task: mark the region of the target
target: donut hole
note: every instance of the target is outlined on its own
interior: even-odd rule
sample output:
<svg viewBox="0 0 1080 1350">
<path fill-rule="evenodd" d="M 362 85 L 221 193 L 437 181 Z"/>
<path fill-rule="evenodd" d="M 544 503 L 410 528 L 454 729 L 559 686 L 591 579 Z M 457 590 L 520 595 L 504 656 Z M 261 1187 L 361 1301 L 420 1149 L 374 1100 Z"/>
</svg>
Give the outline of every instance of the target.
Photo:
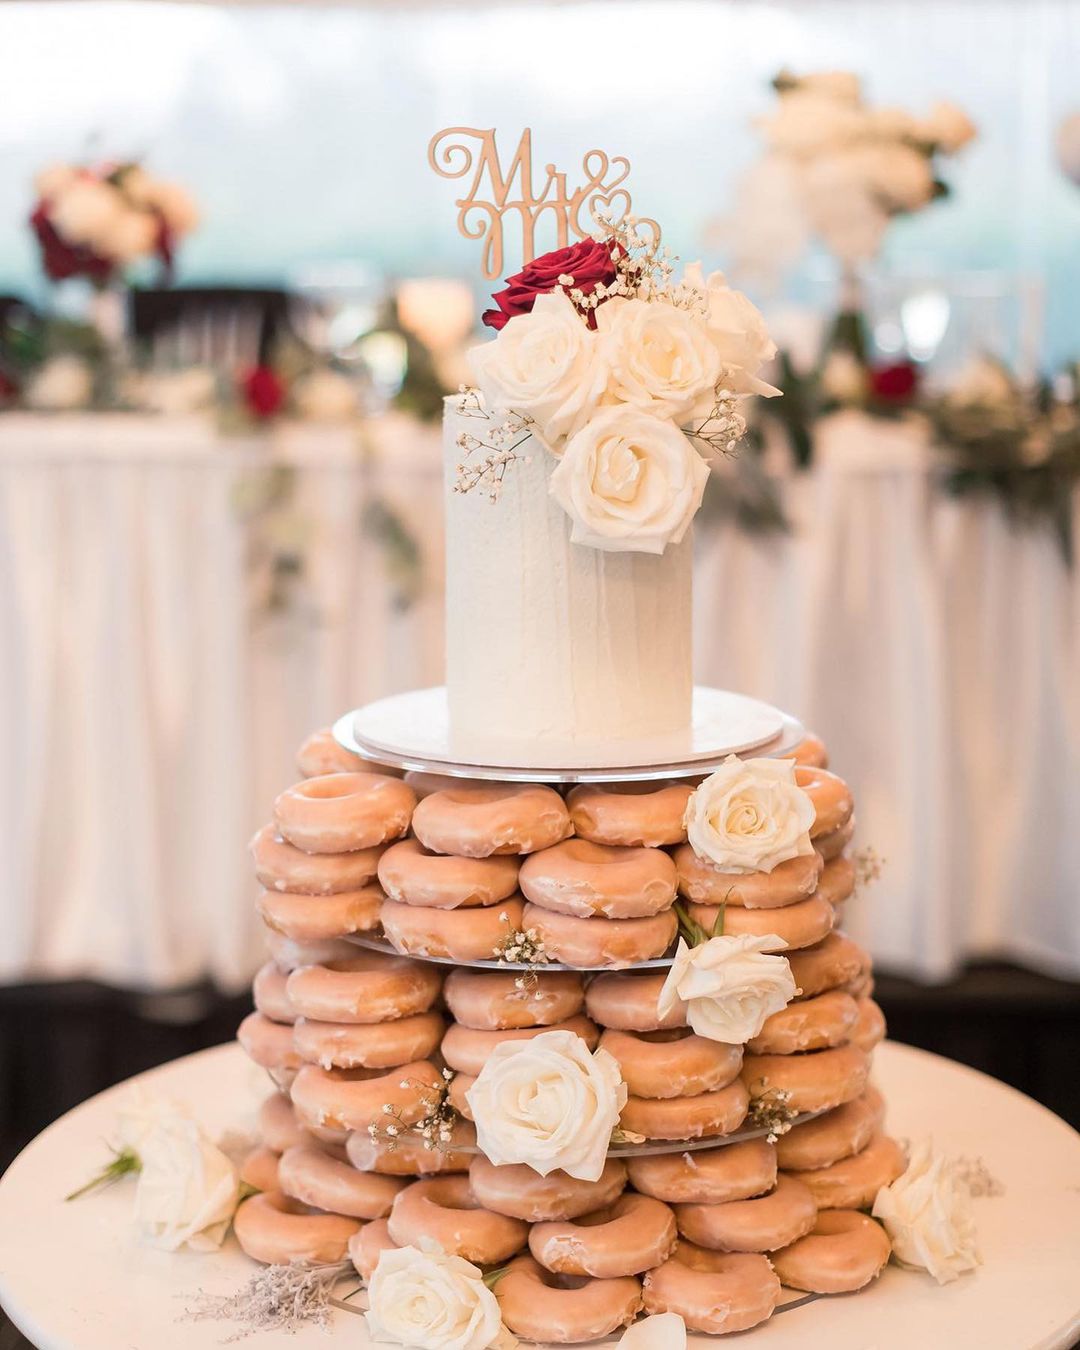
<svg viewBox="0 0 1080 1350">
<path fill-rule="evenodd" d="M 622 846 L 597 843 L 575 837 L 565 841 L 561 847 L 564 856 L 572 861 L 584 863 L 590 866 L 620 864 L 641 854 L 641 849 L 635 846 Z"/>
<path fill-rule="evenodd" d="M 640 1040 L 653 1044 L 664 1044 L 684 1040 L 695 1034 L 690 1027 L 677 1027 L 675 1028 L 663 1028 L 652 1031 L 635 1033 Z"/>
<path fill-rule="evenodd" d="M 308 780 L 292 789 L 297 795 L 314 800 L 323 800 L 343 798 L 359 795 L 361 791 L 370 790 L 373 784 L 371 775 L 366 775 L 368 782 L 358 785 L 353 774 L 334 774 Z"/>
<path fill-rule="evenodd" d="M 461 1175 L 427 1183 L 427 1199 L 439 1209 L 455 1211 L 481 1211 L 484 1207 L 472 1191 L 467 1176 Z"/>
</svg>

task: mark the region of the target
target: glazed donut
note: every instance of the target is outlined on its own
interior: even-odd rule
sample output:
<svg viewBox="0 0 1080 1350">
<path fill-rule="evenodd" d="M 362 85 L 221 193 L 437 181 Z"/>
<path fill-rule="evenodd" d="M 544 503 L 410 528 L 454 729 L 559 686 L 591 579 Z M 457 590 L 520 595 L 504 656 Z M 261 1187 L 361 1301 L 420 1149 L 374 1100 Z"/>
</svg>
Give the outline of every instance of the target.
<svg viewBox="0 0 1080 1350">
<path fill-rule="evenodd" d="M 661 956 L 675 939 L 678 925 L 674 911 L 669 909 L 650 917 L 621 919 L 580 918 L 557 914 L 530 903 L 525 906 L 522 925 L 526 930 L 535 929 L 544 946 L 548 959 L 577 967 L 624 966 Z"/>
<path fill-rule="evenodd" d="M 630 1183 L 640 1192 L 670 1204 L 719 1204 L 749 1198 L 771 1190 L 777 1180 L 777 1157 L 775 1149 L 765 1139 L 757 1138 L 710 1149 L 674 1153 L 641 1155 L 626 1159 Z"/>
<path fill-rule="evenodd" d="M 281 1157 L 278 1168 L 279 1188 L 285 1195 L 304 1204 L 332 1213 L 365 1220 L 378 1219 L 388 1214 L 396 1196 L 407 1183 L 402 1179 L 357 1171 L 349 1162 L 338 1159 L 319 1147 L 312 1145 L 302 1145 L 287 1150 Z"/>
<path fill-rule="evenodd" d="M 498 1265 L 522 1250 L 528 1238 L 528 1225 L 522 1220 L 484 1209 L 474 1195 L 467 1175 L 457 1174 L 415 1182 L 400 1192 L 394 1200 L 388 1223 L 389 1236 L 398 1246 L 419 1245 L 424 1237 L 433 1239 L 445 1252 L 482 1265 Z"/>
<path fill-rule="evenodd" d="M 311 1136 L 297 1119 L 288 1093 L 280 1091 L 271 1094 L 260 1105 L 257 1118 L 259 1138 L 265 1147 L 279 1155 L 295 1145 L 310 1142 Z"/>
<path fill-rule="evenodd" d="M 413 831 L 422 844 L 433 852 L 480 859 L 495 854 L 523 854 L 551 846 L 571 834 L 573 829 L 564 801 L 552 788 L 533 784 L 489 783 L 481 785 L 454 786 L 425 796 L 413 815 Z"/>
<path fill-rule="evenodd" d="M 293 1028 L 294 1045 L 301 1059 L 325 1067 L 382 1069 L 425 1059 L 437 1052 L 445 1029 L 444 1018 L 434 1010 L 385 1022 L 370 1024 L 331 1023 L 299 1018 Z"/>
<path fill-rule="evenodd" d="M 234 1232 L 241 1248 L 252 1259 L 267 1264 L 291 1264 L 297 1262 L 316 1264 L 332 1264 L 343 1261 L 349 1239 L 360 1229 L 357 1221 L 337 1214 L 323 1213 L 312 1214 L 305 1206 L 291 1200 L 279 1191 L 258 1193 L 242 1201 L 236 1211 L 233 1221 Z"/>
<path fill-rule="evenodd" d="M 557 1024 L 506 1030 L 476 1030 L 455 1023 L 448 1028 L 442 1042 L 442 1054 L 448 1066 L 455 1071 L 474 1076 L 479 1074 L 494 1047 L 504 1041 L 526 1040 L 548 1031 L 567 1031 L 581 1036 L 590 1051 L 594 1051 L 600 1039 L 600 1030 L 586 1016 L 578 1016 Z"/>
<path fill-rule="evenodd" d="M 438 1147 L 428 1145 L 417 1135 L 400 1135 L 396 1138 L 374 1140 L 365 1132 L 349 1134 L 345 1145 L 346 1153 L 352 1165 L 362 1171 L 394 1176 L 436 1175 L 468 1171 L 475 1153 L 476 1141 L 475 1129 L 471 1123 L 460 1120 L 452 1123 L 450 1140 Z"/>
<path fill-rule="evenodd" d="M 617 846 L 665 847 L 683 843 L 687 837 L 683 819 L 692 789 L 688 783 L 627 782 L 607 785 L 592 784 L 575 786 L 567 795 L 566 802 L 576 834 L 593 843 Z"/>
<path fill-rule="evenodd" d="M 761 871 L 741 874 L 723 872 L 699 857 L 687 843 L 675 851 L 674 857 L 678 873 L 678 889 L 683 896 L 695 903 L 718 906 L 725 903 L 732 906 L 759 909 L 782 907 L 808 899 L 818 887 L 824 864 L 816 851 L 779 863 L 770 873 Z"/>
<path fill-rule="evenodd" d="M 819 835 L 813 839 L 815 849 L 827 863 L 841 855 L 853 838 L 856 826 L 856 821 L 853 815 L 844 825 L 831 833 Z"/>
<path fill-rule="evenodd" d="M 756 1054 L 786 1054 L 826 1048 L 843 1044 L 852 1038 L 859 1015 L 859 1006 L 851 996 L 840 990 L 830 990 L 817 996 L 792 1002 L 767 1018 L 760 1033 L 747 1043 L 747 1050 Z"/>
<path fill-rule="evenodd" d="M 641 847 L 616 847 L 573 838 L 528 856 L 521 865 L 520 886 L 528 900 L 554 912 L 585 918 L 604 916 L 610 919 L 649 917 L 671 907 L 676 895 L 676 874 L 673 860 L 664 850 Z"/>
<path fill-rule="evenodd" d="M 255 976 L 253 982 L 253 998 L 256 1010 L 274 1021 L 284 1023 L 293 1023 L 297 1015 L 288 997 L 286 988 L 287 974 L 271 961 L 262 966 Z"/>
<path fill-rule="evenodd" d="M 729 1134 L 741 1126 L 747 1115 L 750 1100 L 745 1086 L 739 1077 L 722 1089 L 697 1095 L 662 1099 L 629 1096 L 620 1116 L 622 1128 L 629 1132 L 643 1135 L 646 1139 L 669 1140 L 685 1140 Z"/>
<path fill-rule="evenodd" d="M 442 909 L 493 905 L 511 896 L 516 891 L 519 866 L 518 857 L 511 855 L 494 855 L 484 858 L 467 858 L 429 852 L 417 839 L 409 838 L 392 845 L 379 859 L 378 872 L 380 884 L 390 899 L 402 903 Z"/>
<path fill-rule="evenodd" d="M 385 899 L 381 911 L 381 922 L 388 941 L 400 952 L 418 956 L 451 958 L 456 961 L 490 960 L 499 955 L 508 935 L 524 929 L 522 898 L 516 894 L 492 907 L 449 910 L 416 906 Z"/>
<path fill-rule="evenodd" d="M 851 897 L 855 888 L 855 867 L 849 858 L 839 856 L 834 858 L 824 866 L 816 893 L 818 897 L 826 900 L 835 907 L 841 905 Z"/>
<path fill-rule="evenodd" d="M 807 899 L 775 909 L 732 907 L 726 909 L 723 930 L 725 936 L 762 936 L 774 934 L 785 941 L 787 950 L 797 950 L 819 943 L 831 932 L 835 917 L 832 905 L 815 895 Z M 713 932 L 722 912 L 719 907 L 691 903 L 686 906 L 691 917 L 709 932 Z"/>
<path fill-rule="evenodd" d="M 679 1232 L 696 1244 L 711 1250 L 747 1252 L 771 1252 L 788 1245 L 811 1230 L 818 1213 L 812 1192 L 796 1178 L 781 1174 L 772 1190 L 762 1196 L 714 1205 L 677 1205 L 675 1211 Z"/>
<path fill-rule="evenodd" d="M 828 754 L 824 742 L 815 734 L 807 732 L 802 740 L 790 753 L 788 757 L 794 759 L 797 765 L 823 769 L 828 769 Z"/>
<path fill-rule="evenodd" d="M 448 1098 L 451 1106 L 458 1116 L 469 1122 L 474 1122 L 474 1116 L 466 1094 L 476 1081 L 476 1076 L 458 1071 L 448 1083 Z"/>
<path fill-rule="evenodd" d="M 280 794 L 274 802 L 273 815 L 278 832 L 289 842 L 308 853 L 329 854 L 366 850 L 403 835 L 408 828 L 416 798 L 411 788 L 398 778 L 376 773 L 336 773 L 303 780 Z"/>
<path fill-rule="evenodd" d="M 884 1015 L 880 1007 L 869 996 L 856 1000 L 858 1019 L 850 1036 L 851 1041 L 868 1054 L 885 1038 L 887 1028 Z"/>
<path fill-rule="evenodd" d="M 332 1130 L 367 1130 L 372 1124 L 382 1125 L 390 1113 L 383 1108 L 390 1105 L 396 1123 L 407 1126 L 415 1123 L 429 1113 L 433 1099 L 441 1098 L 445 1083 L 439 1071 L 429 1062 L 421 1061 L 404 1065 L 388 1071 L 325 1069 L 309 1064 L 300 1069 L 292 1085 L 291 1095 L 299 1120 L 306 1126 L 328 1127 Z"/>
<path fill-rule="evenodd" d="M 367 1024 L 392 1020 L 428 1011 L 439 995 L 441 981 L 438 972 L 430 966 L 401 957 L 353 949 L 351 959 L 326 965 L 311 965 L 292 971 L 286 985 L 288 996 L 298 1015 L 321 1021 Z"/>
<path fill-rule="evenodd" d="M 534 1026 L 547 1026 L 568 1020 L 581 1012 L 586 1001 L 581 976 L 574 972 L 537 972 L 534 979 L 524 980 L 518 971 L 479 971 L 457 967 L 447 978 L 443 992 L 448 1007 L 459 1024 L 479 1030 L 503 1030 Z"/>
<path fill-rule="evenodd" d="M 327 727 L 314 732 L 305 739 L 298 750 L 296 761 L 298 770 L 304 778 L 323 776 L 333 773 L 364 772 L 386 772 L 382 767 L 373 764 L 345 748 L 334 738 L 331 728 Z"/>
<path fill-rule="evenodd" d="M 824 769 L 810 766 L 795 766 L 795 783 L 810 797 L 815 809 L 815 819 L 810 829 L 811 840 L 832 834 L 844 827 L 852 817 L 854 805 L 852 794 L 846 783 L 836 775 Z"/>
<path fill-rule="evenodd" d="M 617 1159 L 608 1158 L 598 1181 L 584 1181 L 573 1178 L 562 1171 L 554 1171 L 543 1177 L 525 1164 L 495 1165 L 480 1153 L 472 1158 L 469 1173 L 473 1193 L 485 1208 L 531 1223 L 572 1219 L 611 1206 L 624 1190 L 627 1177 L 626 1166 Z"/>
<path fill-rule="evenodd" d="M 607 1028 L 600 1039 L 600 1045 L 616 1059 L 629 1092 L 635 1096 L 650 1098 L 670 1098 L 694 1096 L 724 1088 L 738 1075 L 742 1061 L 742 1047 L 722 1043 L 682 1030 L 663 1031 L 642 1034 Z"/>
<path fill-rule="evenodd" d="M 533 1225 L 528 1234 L 528 1246 L 534 1258 L 549 1271 L 574 1276 L 591 1276 L 603 1279 L 639 1274 L 663 1262 L 671 1255 L 678 1238 L 674 1215 L 668 1206 L 652 1198 L 626 1192 L 607 1209 L 583 1216 L 575 1221 L 547 1222 Z"/>
<path fill-rule="evenodd" d="M 641 1287 L 637 1278 L 595 1279 L 589 1278 L 569 1286 L 561 1283 L 530 1256 L 522 1256 L 515 1259 L 495 1285 L 495 1291 L 504 1323 L 514 1334 L 532 1340 L 562 1344 L 576 1344 L 597 1339 L 631 1323 L 641 1308 Z"/>
<path fill-rule="evenodd" d="M 258 1191 L 272 1191 L 280 1189 L 278 1185 L 278 1169 L 280 1154 L 260 1144 L 246 1154 L 239 1171 L 239 1179 L 241 1183 Z"/>
<path fill-rule="evenodd" d="M 315 942 L 373 930 L 378 924 L 383 892 L 376 886 L 370 886 L 360 890 L 318 896 L 263 891 L 257 901 L 257 909 L 266 927 L 300 943 Z"/>
<path fill-rule="evenodd" d="M 272 1021 L 256 1011 L 244 1018 L 237 1030 L 237 1039 L 245 1052 L 254 1063 L 270 1072 L 278 1081 L 278 1075 L 283 1075 L 286 1081 L 291 1081 L 291 1076 L 301 1065 L 302 1061 L 293 1044 L 293 1029 L 291 1025 Z"/>
<path fill-rule="evenodd" d="M 267 890 L 307 895 L 327 895 L 361 890 L 374 881 L 382 848 L 361 849 L 347 853 L 309 853 L 284 840 L 273 825 L 266 825 L 255 834 L 249 846 L 254 861 L 256 878 Z"/>
<path fill-rule="evenodd" d="M 585 994 L 586 1009 L 594 1021 L 607 1028 L 642 1033 L 685 1027 L 685 1008 L 676 1007 L 664 1017 L 659 1016 L 657 1008 L 660 993 L 668 977 L 668 970 L 663 969 L 655 972 L 641 973 L 606 973 L 596 976 L 590 983 Z"/>
<path fill-rule="evenodd" d="M 349 1239 L 347 1251 L 348 1256 L 357 1272 L 363 1280 L 369 1281 L 384 1250 L 397 1250 L 397 1244 L 390 1239 L 388 1224 L 384 1218 L 365 1225 Z"/>
<path fill-rule="evenodd" d="M 803 998 L 810 998 L 831 989 L 847 986 L 851 982 L 859 979 L 870 969 L 870 959 L 867 953 L 845 934 L 834 932 L 812 947 L 793 952 L 788 958 L 792 973 Z"/>
<path fill-rule="evenodd" d="M 271 929 L 264 929 L 266 946 L 274 963 L 284 972 L 291 972 L 301 967 L 349 960 L 356 955 L 356 946 L 344 939 L 329 939 L 318 942 L 300 943 Z"/>
<path fill-rule="evenodd" d="M 871 1207 L 879 1190 L 891 1184 L 906 1170 L 907 1160 L 901 1146 L 886 1134 L 878 1133 L 860 1152 L 818 1169 L 800 1171 L 797 1176 L 812 1192 L 819 1209 L 864 1209 Z"/>
<path fill-rule="evenodd" d="M 828 1210 L 820 1213 L 811 1232 L 783 1250 L 773 1254 L 772 1261 L 778 1277 L 787 1287 L 822 1294 L 838 1294 L 859 1290 L 879 1275 L 889 1260 L 892 1245 L 883 1228 L 867 1215 L 848 1210 Z"/>
<path fill-rule="evenodd" d="M 873 996 L 875 984 L 872 972 L 868 970 L 856 979 L 844 985 L 844 991 L 849 993 L 858 1002 Z"/>
<path fill-rule="evenodd" d="M 643 1307 L 648 1314 L 671 1312 L 680 1315 L 688 1329 L 714 1334 L 732 1333 L 750 1328 L 768 1319 L 774 1310 L 781 1291 L 780 1282 L 766 1257 L 758 1254 L 712 1252 L 681 1240 L 673 1257 L 646 1275 L 643 1284 Z"/>
<path fill-rule="evenodd" d="M 884 1120 L 885 1106 L 881 1095 L 871 1084 L 860 1096 L 816 1118 L 797 1125 L 777 1139 L 776 1148 L 779 1165 L 786 1170 L 806 1170 L 823 1168 L 864 1149 L 881 1127 Z"/>
<path fill-rule="evenodd" d="M 753 1098 L 775 1090 L 787 1093 L 786 1104 L 798 1113 L 826 1110 L 852 1100 L 863 1092 L 867 1082 L 870 1064 L 869 1056 L 855 1045 L 849 1044 L 804 1054 L 770 1055 L 747 1054 L 744 1058 L 742 1078 Z"/>
</svg>

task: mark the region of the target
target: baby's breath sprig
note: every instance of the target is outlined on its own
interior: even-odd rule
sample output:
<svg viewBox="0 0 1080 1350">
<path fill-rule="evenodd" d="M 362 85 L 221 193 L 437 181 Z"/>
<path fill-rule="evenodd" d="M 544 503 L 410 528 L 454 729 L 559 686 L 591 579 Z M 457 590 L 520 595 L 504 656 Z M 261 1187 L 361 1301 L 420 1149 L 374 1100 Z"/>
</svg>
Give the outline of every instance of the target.
<svg viewBox="0 0 1080 1350">
<path fill-rule="evenodd" d="M 593 238 L 610 247 L 617 275 L 615 280 L 605 287 L 598 287 L 591 295 L 578 300 L 571 289 L 567 292 L 579 309 L 593 308 L 604 299 L 617 295 L 648 300 L 664 300 L 672 304 L 675 292 L 670 283 L 677 257 L 661 244 L 658 230 L 653 222 L 628 214 L 617 221 L 609 211 L 597 210 L 593 214 L 599 228 Z"/>
<path fill-rule="evenodd" d="M 775 1143 L 778 1138 L 790 1130 L 798 1112 L 790 1106 L 791 1093 L 784 1089 L 768 1086 L 766 1079 L 762 1078 L 750 1085 L 751 1101 L 745 1124 L 752 1128 L 768 1128 L 767 1142 Z"/>
<path fill-rule="evenodd" d="M 713 407 L 707 416 L 700 422 L 685 429 L 688 437 L 706 448 L 706 454 L 731 458 L 737 453 L 741 441 L 746 431 L 746 420 L 740 411 L 736 395 L 718 385 Z"/>
<path fill-rule="evenodd" d="M 464 495 L 479 488 L 493 503 L 499 500 L 505 475 L 511 464 L 520 461 L 528 462 L 530 457 L 517 453 L 532 434 L 533 419 L 508 411 L 499 422 L 484 408 L 477 390 L 461 385 L 457 408 L 462 415 L 486 421 L 489 425 L 481 436 L 462 431 L 454 441 L 464 458 L 454 467 L 457 475 L 452 491 Z M 486 450 L 484 456 L 470 462 L 469 457 Z"/>
<path fill-rule="evenodd" d="M 499 917 L 507 927 L 506 934 L 493 949 L 493 957 L 501 964 L 527 967 L 514 979 L 515 988 L 524 993 L 538 982 L 537 968 L 547 964 L 551 959 L 537 930 L 533 928 L 522 930 L 509 928 L 509 917 L 504 911 Z"/>
<path fill-rule="evenodd" d="M 881 876 L 886 860 L 871 846 L 866 846 L 852 852 L 852 861 L 855 871 L 855 887 L 858 892 L 879 880 Z"/>
<path fill-rule="evenodd" d="M 399 1085 L 403 1090 L 414 1088 L 419 1089 L 419 1100 L 424 1109 L 424 1114 L 412 1123 L 406 1122 L 397 1106 L 387 1103 L 382 1106 L 383 1123 L 370 1122 L 366 1132 L 373 1143 L 386 1145 L 387 1151 L 393 1151 L 404 1137 L 415 1136 L 421 1140 L 425 1149 L 445 1152 L 451 1147 L 454 1127 L 458 1120 L 458 1114 L 449 1101 L 448 1087 L 455 1074 L 445 1067 L 442 1071 L 442 1084 L 435 1087 L 426 1080 L 403 1079 Z"/>
</svg>

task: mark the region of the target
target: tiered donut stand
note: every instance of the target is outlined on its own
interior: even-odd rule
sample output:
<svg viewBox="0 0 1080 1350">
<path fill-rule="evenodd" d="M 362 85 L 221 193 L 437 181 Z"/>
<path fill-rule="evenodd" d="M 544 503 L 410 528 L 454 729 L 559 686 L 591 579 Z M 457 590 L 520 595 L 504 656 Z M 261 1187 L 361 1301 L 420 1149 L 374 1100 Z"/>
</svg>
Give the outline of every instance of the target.
<svg viewBox="0 0 1080 1350">
<path fill-rule="evenodd" d="M 692 744 L 660 761 L 591 767 L 483 765 L 455 762 L 437 690 L 372 704 L 308 739 L 299 754 L 303 782 L 277 799 L 274 821 L 252 841 L 271 956 L 254 981 L 256 1010 L 238 1030 L 242 1046 L 279 1086 L 260 1111 L 261 1145 L 248 1159 L 243 1176 L 261 1192 L 241 1205 L 235 1227 L 242 1247 L 260 1262 L 350 1260 L 367 1278 L 383 1249 L 433 1238 L 449 1251 L 502 1272 L 494 1286 L 508 1326 L 524 1340 L 597 1341 L 646 1312 L 677 1311 L 695 1331 L 722 1333 L 746 1329 L 813 1295 L 851 1291 L 871 1282 L 889 1259 L 889 1239 L 862 1211 L 905 1167 L 902 1151 L 883 1131 L 884 1102 L 868 1080 L 872 1050 L 885 1033 L 866 954 L 837 928 L 855 884 L 851 793 L 826 767 L 825 748 L 793 719 L 734 696 L 698 690 Z M 495 1044 L 565 1030 L 614 1055 L 630 1094 L 601 1177 L 595 1183 L 491 1162 L 479 1151 L 466 1093 Z M 766 874 L 723 876 L 693 855 L 680 824 L 689 793 L 731 753 L 796 759 L 799 780 L 815 801 L 814 852 Z M 677 930 L 675 902 L 706 932 L 783 936 L 799 994 L 745 1046 L 728 1045 L 689 1033 L 680 1014 L 660 1016 L 655 1002 L 671 966 Z M 649 876 L 647 912 L 619 901 L 618 867 Z M 490 806 L 505 789 L 517 811 L 517 833 L 494 835 Z M 559 897 L 586 892 L 602 868 L 608 903 L 591 912 Z M 356 795 L 359 814 L 323 808 Z"/>
</svg>

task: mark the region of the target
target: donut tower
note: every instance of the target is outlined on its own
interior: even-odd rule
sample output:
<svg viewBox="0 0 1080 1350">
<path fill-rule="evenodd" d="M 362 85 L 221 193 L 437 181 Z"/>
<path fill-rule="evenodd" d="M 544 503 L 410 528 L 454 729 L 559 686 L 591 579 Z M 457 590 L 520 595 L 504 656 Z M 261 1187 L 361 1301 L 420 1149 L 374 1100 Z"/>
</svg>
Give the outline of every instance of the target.
<svg viewBox="0 0 1080 1350">
<path fill-rule="evenodd" d="M 867 956 L 839 927 L 857 881 L 852 792 L 827 766 L 825 746 L 784 713 L 743 696 L 693 686 L 692 528 L 714 452 L 731 453 L 745 424 L 738 407 L 751 394 L 778 394 L 757 374 L 774 349 L 751 302 L 692 266 L 676 284 L 659 242 L 628 215 L 515 274 L 484 317 L 498 337 L 469 354 L 479 386 L 445 400 L 446 686 L 368 704 L 313 735 L 299 750 L 300 782 L 280 794 L 252 847 L 270 949 L 238 1040 L 274 1082 L 244 1178 L 257 1190 L 236 1212 L 236 1235 L 249 1256 L 266 1263 L 351 1263 L 366 1283 L 377 1341 L 445 1347 L 447 1333 L 380 1321 L 379 1292 L 403 1270 L 426 1285 L 407 1316 L 423 1319 L 456 1277 L 485 1305 L 484 1350 L 506 1338 L 574 1345 L 611 1337 L 643 1314 L 676 1314 L 693 1333 L 730 1334 L 760 1325 L 787 1301 L 858 1290 L 876 1278 L 891 1257 L 888 1235 L 865 1211 L 907 1166 L 870 1079 L 872 1052 L 885 1033 Z M 461 179 L 474 152 L 443 138 L 480 137 L 495 156 L 494 133 L 454 127 L 431 142 L 431 167 Z"/>
</svg>

